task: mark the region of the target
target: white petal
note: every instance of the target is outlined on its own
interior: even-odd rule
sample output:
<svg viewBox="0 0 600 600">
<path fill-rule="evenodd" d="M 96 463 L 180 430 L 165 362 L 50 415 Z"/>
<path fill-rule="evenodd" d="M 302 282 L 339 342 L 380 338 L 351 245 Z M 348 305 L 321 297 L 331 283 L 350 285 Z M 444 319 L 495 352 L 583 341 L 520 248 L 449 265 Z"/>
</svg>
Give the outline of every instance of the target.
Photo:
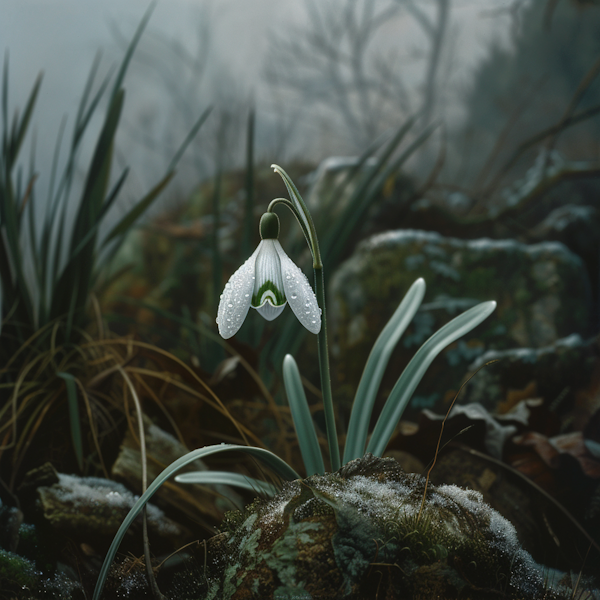
<svg viewBox="0 0 600 600">
<path fill-rule="evenodd" d="M 256 250 L 246 262 L 232 275 L 225 287 L 220 299 L 216 321 L 218 325 L 219 333 L 224 339 L 228 339 L 235 335 L 242 325 L 248 312 L 251 302 L 254 285 L 255 275 L 255 261 L 260 248 L 260 243 Z"/>
<path fill-rule="evenodd" d="M 280 258 L 283 284 L 286 298 L 291 308 L 302 325 L 307 328 L 310 332 L 317 334 L 321 328 L 321 312 L 316 297 L 310 284 L 307 278 L 304 274 L 286 254 L 278 241 L 274 241 L 274 245 Z"/>
<path fill-rule="evenodd" d="M 283 306 L 285 303 L 285 295 L 282 279 L 280 259 L 274 245 L 276 240 L 270 239 L 266 239 L 261 241 L 255 263 L 255 272 L 256 278 L 254 284 L 252 306 L 255 308 L 262 306 L 268 301 L 274 306 Z"/>
<path fill-rule="evenodd" d="M 256 309 L 262 317 L 268 321 L 274 320 L 284 309 L 286 304 L 281 305 L 277 306 L 273 306 L 270 301 L 266 301 L 265 303 Z"/>
</svg>

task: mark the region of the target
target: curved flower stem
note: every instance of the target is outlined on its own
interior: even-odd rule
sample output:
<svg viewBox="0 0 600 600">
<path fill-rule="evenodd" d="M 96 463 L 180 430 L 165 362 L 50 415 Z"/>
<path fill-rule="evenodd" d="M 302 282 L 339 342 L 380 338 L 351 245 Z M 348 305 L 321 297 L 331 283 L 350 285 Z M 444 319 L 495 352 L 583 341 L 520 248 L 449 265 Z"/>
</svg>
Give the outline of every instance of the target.
<svg viewBox="0 0 600 600">
<path fill-rule="evenodd" d="M 300 214 L 295 205 L 290 202 L 290 200 L 283 198 L 277 198 L 272 200 L 269 204 L 266 212 L 274 212 L 274 208 L 278 205 L 285 205 L 294 215 L 298 223 L 302 230 L 308 245 L 311 250 L 311 254 L 314 255 L 310 239 L 310 234 L 303 221 Z"/>
<path fill-rule="evenodd" d="M 320 375 L 327 436 L 330 455 L 330 459 L 332 472 L 337 471 L 340 467 L 340 456 L 333 404 L 329 364 L 327 338 L 327 327 L 323 268 L 314 268 L 315 278 L 315 284 L 317 300 L 322 311 L 322 319 L 320 332 L 318 334 L 318 354 L 320 369 Z"/>
<path fill-rule="evenodd" d="M 313 265 L 315 277 L 315 293 L 321 312 L 321 328 L 318 334 L 318 355 L 320 370 L 320 378 L 325 418 L 327 439 L 329 448 L 331 468 L 334 473 L 340 468 L 340 456 L 332 395 L 327 339 L 327 328 L 323 269 L 318 244 L 316 240 L 316 232 L 308 230 L 297 206 L 289 200 L 282 198 L 278 198 L 271 201 L 266 212 L 273 212 L 275 206 L 282 204 L 289 208 L 296 218 L 305 236 L 313 257 Z M 309 224 L 313 223 L 308 214 L 305 219 Z M 302 204 L 302 209 L 308 212 L 307 208 Z"/>
</svg>

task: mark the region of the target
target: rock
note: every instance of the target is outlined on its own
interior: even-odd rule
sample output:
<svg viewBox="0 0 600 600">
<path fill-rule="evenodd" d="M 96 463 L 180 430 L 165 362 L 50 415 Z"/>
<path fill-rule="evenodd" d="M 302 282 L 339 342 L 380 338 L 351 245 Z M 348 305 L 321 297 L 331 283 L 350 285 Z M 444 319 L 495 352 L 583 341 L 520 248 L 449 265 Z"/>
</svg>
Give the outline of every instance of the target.
<svg viewBox="0 0 600 600">
<path fill-rule="evenodd" d="M 15 551 L 19 540 L 19 529 L 23 521 L 23 514 L 18 507 L 4 505 L 0 499 L 0 547 L 11 552 Z"/>
<path fill-rule="evenodd" d="M 59 482 L 48 487 L 44 486 L 38 487 L 37 493 L 44 518 L 50 525 L 63 534 L 77 541 L 93 543 L 95 547 L 108 547 L 122 522 L 138 497 L 121 484 L 110 480 L 96 477 L 82 477 L 58 473 Z M 154 505 L 148 504 L 147 509 L 149 534 L 152 540 L 159 544 L 174 546 L 185 536 L 185 532 L 181 526 L 165 516 L 163 512 Z"/>
<path fill-rule="evenodd" d="M 35 563 L 14 553 L 0 549 L 0 591 L 1 597 L 13 600 L 48 600 L 52 599 L 67 600 L 84 600 L 85 596 L 81 585 L 68 577 L 60 571 L 50 574 L 40 571 Z"/>
<path fill-rule="evenodd" d="M 480 301 L 496 299 L 498 307 L 494 314 L 476 329 L 453 344 L 444 353 L 445 360 L 435 361 L 413 399 L 413 408 L 432 408 L 448 393 L 446 400 L 451 399 L 469 365 L 489 348 L 502 349 L 518 346 L 537 348 L 549 345 L 572 333 L 587 334 L 590 322 L 590 299 L 589 280 L 581 260 L 560 243 L 523 244 L 510 240 L 495 241 L 487 239 L 465 240 L 443 237 L 435 233 L 410 230 L 398 230 L 376 235 L 361 243 L 351 258 L 341 265 L 331 280 L 329 310 L 332 351 L 335 358 L 334 377 L 336 387 L 341 390 L 338 400 L 347 410 L 373 344 L 409 287 L 419 277 L 424 277 L 428 287 L 425 300 L 392 357 L 383 382 L 383 397 L 387 396 L 402 369 L 426 339 L 454 316 Z"/>
<path fill-rule="evenodd" d="M 521 475 L 517 470 L 480 452 L 464 446 L 450 445 L 441 452 L 431 473 L 431 481 L 435 484 L 452 483 L 461 487 L 468 487 L 482 493 L 484 501 L 494 508 L 514 525 L 522 544 L 538 562 L 543 562 L 547 567 L 577 572 L 582 568 L 580 557 L 589 551 L 587 569 L 593 573 L 593 565 L 600 561 L 600 540 L 593 542 L 593 534 L 583 512 L 568 512 L 537 485 Z"/>
<path fill-rule="evenodd" d="M 545 590 L 547 572 L 520 545 L 513 525 L 482 501 L 481 493 L 451 485 L 429 486 L 423 503 L 425 479 L 418 475 L 405 473 L 393 459 L 381 459 L 367 455 L 346 465 L 336 473 L 285 483 L 280 493 L 270 500 L 260 500 L 227 520 L 219 542 L 212 545 L 203 593 L 207 599 L 280 598 L 345 598 L 367 600 L 374 598 L 499 598 L 514 599 L 568 598 L 571 593 Z"/>
<path fill-rule="evenodd" d="M 214 500 L 214 494 L 207 491 L 206 487 L 195 485 L 184 485 L 182 494 L 178 494 L 173 488 L 161 487 L 156 496 L 163 502 L 177 507 L 197 519 L 199 513 L 211 521 L 220 520 L 225 510 L 230 510 L 232 506 L 241 506 L 243 503 L 238 493 L 224 485 L 214 486 L 221 497 Z M 144 415 L 144 426 L 147 455 L 151 458 L 147 462 L 148 485 L 162 472 L 164 468 L 182 456 L 188 453 L 188 449 L 173 436 L 160 428 Z M 116 480 L 121 481 L 134 491 L 141 494 L 142 486 L 142 463 L 138 440 L 133 438 L 131 431 L 127 430 L 118 456 L 110 473 Z M 181 472 L 207 470 L 206 466 L 201 460 L 197 460 Z"/>
<path fill-rule="evenodd" d="M 600 208 L 594 206 L 573 204 L 569 203 L 554 209 L 537 225 L 528 234 L 528 238 L 533 242 L 553 240 L 563 243 L 573 252 L 582 258 L 587 268 L 595 298 L 593 304 L 595 308 L 594 321 L 597 330 L 600 322 L 600 315 L 598 293 L 600 266 Z"/>
<path fill-rule="evenodd" d="M 506 414 L 523 399 L 538 398 L 560 418 L 561 431 L 584 431 L 596 441 L 600 442 L 600 430 L 595 432 L 589 421 L 600 409 L 600 397 L 596 372 L 600 371 L 600 347 L 597 339 L 583 340 L 580 335 L 573 334 L 550 345 L 538 348 L 515 348 L 503 350 L 489 350 L 476 359 L 469 368 L 472 372 L 491 360 L 499 361 L 482 370 L 466 384 L 461 397 L 461 403 L 478 402 L 491 411 Z"/>
</svg>

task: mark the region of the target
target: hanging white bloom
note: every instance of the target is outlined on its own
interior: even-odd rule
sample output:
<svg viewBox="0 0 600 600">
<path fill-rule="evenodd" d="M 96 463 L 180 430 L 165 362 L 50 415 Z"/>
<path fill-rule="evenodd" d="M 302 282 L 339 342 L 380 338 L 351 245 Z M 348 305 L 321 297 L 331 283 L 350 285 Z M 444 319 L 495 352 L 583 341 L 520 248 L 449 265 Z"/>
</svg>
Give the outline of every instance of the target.
<svg viewBox="0 0 600 600">
<path fill-rule="evenodd" d="M 305 275 L 286 254 L 278 241 L 279 223 L 276 213 L 265 213 L 261 219 L 260 229 L 262 239 L 255 251 L 245 263 L 232 275 L 221 296 L 216 320 L 220 335 L 227 340 L 238 332 L 244 321 L 250 307 L 255 308 L 265 319 L 270 321 L 276 318 L 288 303 L 302 325 L 315 334 L 319 333 L 321 326 L 321 312 L 315 295 Z"/>
</svg>

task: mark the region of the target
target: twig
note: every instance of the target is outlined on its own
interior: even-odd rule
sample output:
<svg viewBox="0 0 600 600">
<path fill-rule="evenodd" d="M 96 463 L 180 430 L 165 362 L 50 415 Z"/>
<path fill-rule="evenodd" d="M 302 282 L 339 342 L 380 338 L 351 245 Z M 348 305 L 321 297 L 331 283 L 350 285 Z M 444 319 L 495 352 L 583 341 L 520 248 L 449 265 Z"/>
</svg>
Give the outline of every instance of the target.
<svg viewBox="0 0 600 600">
<path fill-rule="evenodd" d="M 545 82 L 547 78 L 543 76 L 532 87 L 519 104 L 513 110 L 501 131 L 485 163 L 481 169 L 474 186 L 476 190 L 481 187 L 487 178 L 492 165 L 506 141 L 509 133 L 522 115 L 524 111 Z"/>
<path fill-rule="evenodd" d="M 494 360 L 487 362 L 480 367 L 464 381 L 452 401 L 444 419 L 443 419 L 434 457 L 433 462 L 427 473 L 423 496 L 417 519 L 417 524 L 420 521 L 426 498 L 426 496 L 430 474 L 436 463 L 445 424 L 454 405 L 460 393 L 466 384 L 483 368 L 498 361 L 498 359 L 494 359 Z"/>
<path fill-rule="evenodd" d="M 498 172 L 490 184 L 483 193 L 488 196 L 495 190 L 504 177 L 516 163 L 523 153 L 538 143 L 560 131 L 571 127 L 600 113 L 600 105 L 596 105 L 570 117 L 566 120 L 541 131 L 519 145 L 511 157 Z"/>
</svg>

